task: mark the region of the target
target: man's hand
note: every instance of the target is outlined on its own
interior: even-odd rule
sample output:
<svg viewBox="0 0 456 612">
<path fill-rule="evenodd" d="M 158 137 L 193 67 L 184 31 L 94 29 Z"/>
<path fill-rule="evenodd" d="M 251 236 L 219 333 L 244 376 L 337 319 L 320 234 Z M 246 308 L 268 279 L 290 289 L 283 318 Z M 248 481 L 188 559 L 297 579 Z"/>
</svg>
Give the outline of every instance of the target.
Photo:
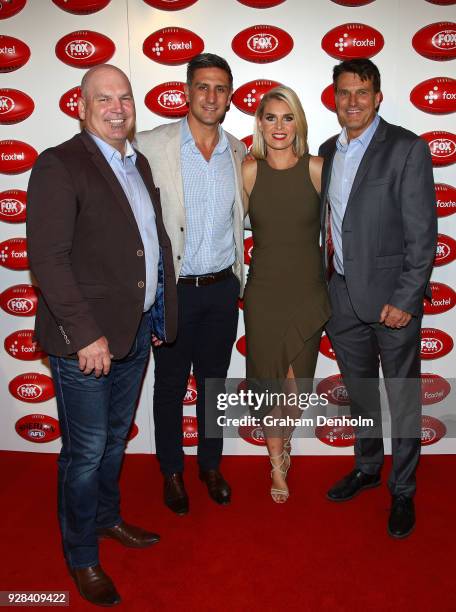
<svg viewBox="0 0 456 612">
<path fill-rule="evenodd" d="M 85 375 L 89 375 L 94 371 L 96 377 L 100 377 L 102 374 L 107 375 L 110 371 L 112 355 L 110 353 L 107 338 L 103 336 L 77 352 L 79 363 L 79 368 Z"/>
<path fill-rule="evenodd" d="M 389 304 L 385 304 L 381 312 L 379 322 L 385 324 L 385 326 L 398 329 L 407 326 L 413 316 L 409 313 Z"/>
<path fill-rule="evenodd" d="M 155 347 L 157 347 L 163 344 L 163 341 L 158 338 L 153 334 L 152 335 L 152 345 Z"/>
</svg>

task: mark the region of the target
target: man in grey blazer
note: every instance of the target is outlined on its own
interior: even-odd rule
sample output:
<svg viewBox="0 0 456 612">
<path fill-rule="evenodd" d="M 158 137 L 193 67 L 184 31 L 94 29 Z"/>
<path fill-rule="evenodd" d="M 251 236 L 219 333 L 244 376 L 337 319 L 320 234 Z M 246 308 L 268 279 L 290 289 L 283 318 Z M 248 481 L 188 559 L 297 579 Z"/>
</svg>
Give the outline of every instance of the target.
<svg viewBox="0 0 456 612">
<path fill-rule="evenodd" d="M 223 439 L 206 436 L 206 429 L 213 431 L 217 409 L 208 401 L 205 408 L 205 381 L 210 378 L 222 380 L 226 377 L 237 329 L 238 315 L 237 300 L 243 289 L 243 221 L 241 165 L 246 146 L 222 129 L 220 124 L 229 106 L 233 88 L 232 72 L 224 58 L 206 53 L 196 57 L 188 64 L 186 90 L 188 116 L 180 121 L 137 134 L 136 145 L 149 161 L 156 184 L 160 190 L 164 222 L 172 244 L 179 303 L 178 334 L 175 344 L 155 350 L 154 416 L 156 448 L 161 470 L 164 476 L 164 502 L 170 509 L 180 515 L 188 513 L 189 502 L 182 475 L 184 468 L 182 420 L 183 402 L 192 365 L 197 386 L 198 458 L 200 480 L 206 483 L 211 498 L 222 505 L 230 502 L 230 487 L 219 471 Z"/>
<path fill-rule="evenodd" d="M 391 414 L 392 469 L 389 481 L 392 503 L 387 532 L 394 537 L 405 537 L 412 531 L 415 521 L 413 498 L 415 490 L 415 474 L 420 454 L 421 408 L 420 363 L 420 333 L 424 295 L 428 295 L 428 284 L 436 248 L 436 226 L 435 197 L 431 159 L 427 144 L 408 130 L 389 124 L 376 114 L 381 101 L 380 76 L 378 69 L 369 59 L 343 61 L 334 68 L 333 77 L 337 114 L 343 131 L 322 145 L 319 152 L 325 158 L 322 187 L 323 202 L 322 219 L 323 245 L 327 243 L 329 228 L 334 248 L 334 271 L 329 284 L 332 312 L 327 328 L 350 398 L 352 416 L 373 418 L 375 427 L 356 429 L 355 469 L 328 491 L 327 497 L 333 501 L 347 501 L 363 490 L 379 485 L 384 452 L 383 445 L 378 378 L 381 361 Z"/>
</svg>

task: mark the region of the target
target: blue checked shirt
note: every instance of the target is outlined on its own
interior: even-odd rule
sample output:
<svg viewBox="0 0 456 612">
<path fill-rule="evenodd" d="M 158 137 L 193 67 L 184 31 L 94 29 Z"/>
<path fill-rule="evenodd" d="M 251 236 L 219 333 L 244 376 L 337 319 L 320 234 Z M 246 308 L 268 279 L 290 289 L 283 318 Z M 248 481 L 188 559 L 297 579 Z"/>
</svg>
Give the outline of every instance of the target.
<svg viewBox="0 0 456 612">
<path fill-rule="evenodd" d="M 119 151 L 92 133 L 88 132 L 98 146 L 117 178 L 128 200 L 138 226 L 144 248 L 146 269 L 146 285 L 144 311 L 148 311 L 154 302 L 157 288 L 159 249 L 154 208 L 148 191 L 135 164 L 137 155 L 130 143 L 126 141 L 125 154 L 123 160 Z"/>
<path fill-rule="evenodd" d="M 329 198 L 331 210 L 331 234 L 334 247 L 334 268 L 340 274 L 344 275 L 342 241 L 342 225 L 349 197 L 358 168 L 370 142 L 378 126 L 380 119 L 377 114 L 373 121 L 363 133 L 357 138 L 348 141 L 345 127 L 342 131 L 336 143 L 336 150 L 333 161 L 329 191 Z"/>
<path fill-rule="evenodd" d="M 219 126 L 219 140 L 208 163 L 203 156 L 196 145 L 186 119 L 182 122 L 181 143 L 181 164 L 187 229 L 181 276 L 207 274 L 220 271 L 233 265 L 235 257 L 235 248 L 232 216 L 235 197 L 235 180 L 233 164 L 228 139 L 222 128 Z"/>
</svg>

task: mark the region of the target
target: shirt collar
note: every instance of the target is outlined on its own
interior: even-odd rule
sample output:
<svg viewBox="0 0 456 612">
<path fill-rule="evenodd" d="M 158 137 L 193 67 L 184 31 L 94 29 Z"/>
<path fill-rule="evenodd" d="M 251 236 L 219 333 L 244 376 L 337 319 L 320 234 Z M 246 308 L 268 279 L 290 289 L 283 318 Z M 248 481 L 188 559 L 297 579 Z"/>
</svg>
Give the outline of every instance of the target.
<svg viewBox="0 0 456 612">
<path fill-rule="evenodd" d="M 351 140 L 350 142 L 359 142 L 365 150 L 367 148 L 380 122 L 380 118 L 377 113 L 369 126 L 363 131 L 361 135 L 356 138 Z M 339 151 L 346 152 L 350 143 L 348 141 L 346 128 L 344 127 L 337 140 L 336 145 Z"/>
<path fill-rule="evenodd" d="M 94 141 L 109 164 L 113 163 L 112 162 L 113 158 L 115 158 L 122 161 L 122 157 L 120 152 L 115 148 L 105 141 L 96 135 L 87 130 L 86 131 Z M 125 146 L 124 163 L 127 158 L 131 158 L 132 163 L 135 164 L 137 155 L 130 142 L 126 140 Z"/>
<path fill-rule="evenodd" d="M 182 122 L 181 127 L 181 147 L 190 142 L 196 152 L 198 150 L 196 144 L 188 123 L 187 117 L 185 117 Z M 220 154 L 224 152 L 227 148 L 229 143 L 226 134 L 220 124 L 218 127 L 219 140 L 214 150 L 213 154 Z"/>
</svg>

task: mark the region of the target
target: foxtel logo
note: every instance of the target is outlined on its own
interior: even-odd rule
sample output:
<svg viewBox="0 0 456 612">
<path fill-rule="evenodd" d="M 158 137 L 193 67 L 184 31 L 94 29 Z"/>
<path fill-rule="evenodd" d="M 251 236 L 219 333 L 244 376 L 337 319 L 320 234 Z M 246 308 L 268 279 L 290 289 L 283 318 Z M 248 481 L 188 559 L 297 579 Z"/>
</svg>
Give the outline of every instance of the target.
<svg viewBox="0 0 456 612">
<path fill-rule="evenodd" d="M 0 55 L 15 55 L 16 53 L 16 46 L 8 47 L 4 46 L 6 47 L 0 47 Z"/>
<path fill-rule="evenodd" d="M 168 50 L 173 51 L 187 50 L 191 50 L 192 48 L 192 43 L 191 41 L 185 42 L 184 41 L 178 42 L 174 42 L 168 41 L 167 46 Z"/>
<path fill-rule="evenodd" d="M 25 159 L 25 154 L 23 153 L 13 153 L 9 154 L 2 152 L 0 158 L 1 160 L 6 161 L 24 161 Z"/>
</svg>

